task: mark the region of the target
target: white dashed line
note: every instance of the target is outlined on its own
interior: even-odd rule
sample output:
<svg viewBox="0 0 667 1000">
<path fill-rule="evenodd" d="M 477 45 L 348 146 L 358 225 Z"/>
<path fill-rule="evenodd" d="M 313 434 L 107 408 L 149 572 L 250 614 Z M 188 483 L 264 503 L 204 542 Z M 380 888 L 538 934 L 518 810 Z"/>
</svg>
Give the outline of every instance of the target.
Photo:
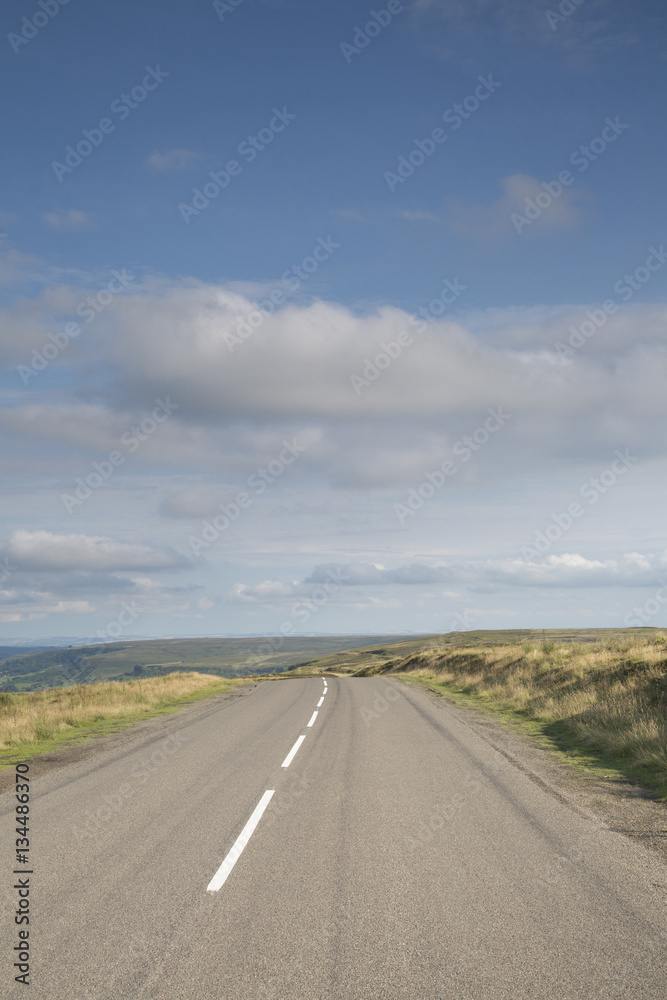
<svg viewBox="0 0 667 1000">
<path fill-rule="evenodd" d="M 298 750 L 305 739 L 305 735 L 300 735 L 297 740 L 293 747 L 281 765 L 283 768 L 287 768 L 291 763 Z"/>
<path fill-rule="evenodd" d="M 266 790 L 236 841 L 207 887 L 207 891 L 212 892 L 218 891 L 226 880 L 243 851 L 260 820 L 273 795 L 275 790 Z"/>
<path fill-rule="evenodd" d="M 250 839 L 270 801 L 276 790 L 267 790 L 264 794 L 232 847 L 207 887 L 207 892 L 217 892 L 225 882 Z M 289 767 L 295 756 L 305 739 L 306 735 L 300 735 L 281 766 L 285 768 Z M 328 687 L 326 679 L 322 677 L 324 688 L 316 709 L 307 724 L 307 728 L 312 727 L 318 715 L 318 710 L 323 703 Z"/>
</svg>

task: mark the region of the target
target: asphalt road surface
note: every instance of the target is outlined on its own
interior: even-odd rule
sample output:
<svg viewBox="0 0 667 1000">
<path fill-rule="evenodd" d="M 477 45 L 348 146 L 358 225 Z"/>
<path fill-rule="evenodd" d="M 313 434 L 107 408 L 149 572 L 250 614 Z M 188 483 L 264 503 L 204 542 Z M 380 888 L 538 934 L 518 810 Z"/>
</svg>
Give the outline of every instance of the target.
<svg viewBox="0 0 667 1000">
<path fill-rule="evenodd" d="M 149 727 L 106 750 L 38 777 L 32 790 L 31 991 L 13 981 L 14 889 L 3 907 L 2 995 L 62 1000 L 145 998 L 164 1000 L 584 1000 L 658 1000 L 667 996 L 666 867 L 660 859 L 604 825 L 505 758 L 456 711 L 422 691 L 385 678 L 328 680 L 310 679 L 260 683 L 246 695 L 161 720 L 159 736 Z M 1 796 L 2 850 L 10 868 L 13 845 L 12 795 Z"/>
</svg>

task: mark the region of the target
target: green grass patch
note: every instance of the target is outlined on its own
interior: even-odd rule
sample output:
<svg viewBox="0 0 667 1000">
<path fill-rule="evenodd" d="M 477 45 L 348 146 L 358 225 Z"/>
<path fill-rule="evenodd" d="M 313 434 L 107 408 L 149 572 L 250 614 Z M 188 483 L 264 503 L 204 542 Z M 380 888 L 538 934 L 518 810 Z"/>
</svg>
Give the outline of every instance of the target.
<svg viewBox="0 0 667 1000">
<path fill-rule="evenodd" d="M 175 712 L 189 704 L 247 683 L 247 679 L 225 679 L 208 675 L 178 673 L 156 678 L 58 688 L 38 692 L 4 694 L 0 702 L 0 771 L 19 761 L 28 760 L 63 747 L 86 742 L 96 737 L 116 732 L 151 718 Z"/>
</svg>

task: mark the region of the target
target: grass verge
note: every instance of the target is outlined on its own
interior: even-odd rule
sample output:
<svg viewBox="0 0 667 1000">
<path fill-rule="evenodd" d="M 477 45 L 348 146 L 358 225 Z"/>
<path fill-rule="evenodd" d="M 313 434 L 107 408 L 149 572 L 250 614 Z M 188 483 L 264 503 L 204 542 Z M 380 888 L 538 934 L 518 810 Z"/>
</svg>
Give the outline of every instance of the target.
<svg viewBox="0 0 667 1000">
<path fill-rule="evenodd" d="M 655 635 L 647 639 L 632 637 L 625 640 L 586 644 L 528 643 L 479 648 L 431 649 L 382 666 L 363 669 L 357 674 L 397 673 L 472 706 L 490 712 L 515 725 L 547 746 L 586 766 L 610 771 L 655 790 L 662 801 L 667 801 L 667 638 Z"/>
<path fill-rule="evenodd" d="M 19 760 L 26 760 L 65 744 L 82 742 L 93 737 L 119 730 L 140 721 L 175 711 L 184 705 L 208 696 L 222 693 L 239 684 L 247 683 L 247 679 L 227 679 L 192 672 L 188 673 L 174 673 L 155 678 L 77 685 L 27 693 L 0 692 L 0 770 Z"/>
</svg>

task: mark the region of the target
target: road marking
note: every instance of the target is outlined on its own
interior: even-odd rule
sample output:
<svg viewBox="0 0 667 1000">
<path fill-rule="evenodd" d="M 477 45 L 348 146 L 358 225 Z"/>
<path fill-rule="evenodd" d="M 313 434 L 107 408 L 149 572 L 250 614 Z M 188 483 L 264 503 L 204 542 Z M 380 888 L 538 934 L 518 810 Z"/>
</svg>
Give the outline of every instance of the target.
<svg viewBox="0 0 667 1000">
<path fill-rule="evenodd" d="M 271 799 L 275 790 L 266 790 L 244 828 L 207 887 L 207 892 L 217 892 L 225 882 L 252 835 Z"/>
<path fill-rule="evenodd" d="M 307 727 L 312 727 L 316 718 L 318 714 L 318 710 L 314 711 L 309 722 L 308 721 Z"/>
<path fill-rule="evenodd" d="M 305 739 L 305 735 L 300 735 L 293 747 L 285 759 L 281 766 L 286 769 L 291 763 L 298 750 Z"/>
<path fill-rule="evenodd" d="M 317 708 L 319 708 L 322 704 L 324 700 L 324 696 L 322 696 L 317 704 Z"/>
</svg>

